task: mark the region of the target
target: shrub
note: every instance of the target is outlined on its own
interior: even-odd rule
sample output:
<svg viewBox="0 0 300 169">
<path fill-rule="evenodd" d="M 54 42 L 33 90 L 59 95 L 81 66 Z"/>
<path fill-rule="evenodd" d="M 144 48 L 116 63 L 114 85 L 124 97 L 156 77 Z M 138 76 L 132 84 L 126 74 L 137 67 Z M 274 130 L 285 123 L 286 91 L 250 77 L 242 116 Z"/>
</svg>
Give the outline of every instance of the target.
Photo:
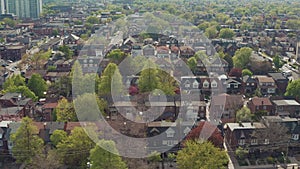
<svg viewBox="0 0 300 169">
<path fill-rule="evenodd" d="M 267 159 L 266 159 L 268 163 L 269 164 L 273 164 L 275 161 L 273 157 L 267 157 Z"/>
</svg>

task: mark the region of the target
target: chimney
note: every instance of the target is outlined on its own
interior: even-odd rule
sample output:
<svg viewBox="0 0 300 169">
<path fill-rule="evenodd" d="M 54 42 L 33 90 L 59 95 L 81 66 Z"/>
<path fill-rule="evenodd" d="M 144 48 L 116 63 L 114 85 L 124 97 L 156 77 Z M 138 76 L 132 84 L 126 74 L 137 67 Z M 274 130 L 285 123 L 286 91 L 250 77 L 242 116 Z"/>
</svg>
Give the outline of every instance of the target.
<svg viewBox="0 0 300 169">
<path fill-rule="evenodd" d="M 251 120 L 251 126 L 255 125 L 254 124 L 253 120 L 252 122 Z"/>
<path fill-rule="evenodd" d="M 239 127 L 244 127 L 241 121 L 239 121 Z"/>
<path fill-rule="evenodd" d="M 66 131 L 68 122 L 66 122 L 68 121 L 64 122 L 64 131 Z"/>
</svg>

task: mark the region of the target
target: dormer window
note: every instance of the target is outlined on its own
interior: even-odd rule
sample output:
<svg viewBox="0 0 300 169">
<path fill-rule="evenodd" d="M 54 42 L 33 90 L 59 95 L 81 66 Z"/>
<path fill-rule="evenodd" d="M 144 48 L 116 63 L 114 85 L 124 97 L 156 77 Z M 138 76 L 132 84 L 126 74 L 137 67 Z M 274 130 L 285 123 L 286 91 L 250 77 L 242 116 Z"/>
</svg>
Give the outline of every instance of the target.
<svg viewBox="0 0 300 169">
<path fill-rule="evenodd" d="M 299 134 L 292 134 L 292 139 L 295 140 L 299 140 Z"/>
<path fill-rule="evenodd" d="M 173 129 L 169 128 L 166 132 L 168 138 L 173 137 L 174 137 L 175 131 Z"/>
<path fill-rule="evenodd" d="M 217 87 L 217 82 L 214 80 L 211 84 L 212 87 L 215 88 Z"/>
<path fill-rule="evenodd" d="M 198 88 L 199 84 L 196 79 L 193 83 L 193 88 Z"/>
<path fill-rule="evenodd" d="M 265 145 L 269 144 L 269 139 L 264 139 L 264 144 L 267 144 Z"/>
<path fill-rule="evenodd" d="M 208 88 L 209 87 L 209 83 L 206 79 L 203 84 L 203 88 Z"/>
</svg>

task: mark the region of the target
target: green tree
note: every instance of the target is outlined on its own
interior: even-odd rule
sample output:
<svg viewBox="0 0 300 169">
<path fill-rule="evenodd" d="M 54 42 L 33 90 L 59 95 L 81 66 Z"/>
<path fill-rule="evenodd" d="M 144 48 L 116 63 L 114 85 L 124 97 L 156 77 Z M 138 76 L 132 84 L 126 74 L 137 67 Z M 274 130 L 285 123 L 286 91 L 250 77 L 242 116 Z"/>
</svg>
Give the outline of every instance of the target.
<svg viewBox="0 0 300 169">
<path fill-rule="evenodd" d="M 7 25 L 11 27 L 15 27 L 17 23 L 15 20 L 8 18 L 4 18 L 2 21 Z"/>
<path fill-rule="evenodd" d="M 146 65 L 145 66 L 141 73 L 140 77 L 139 78 L 138 85 L 140 92 L 150 92 L 156 89 L 158 89 L 159 83 L 159 79 L 157 75 L 158 73 L 158 71 L 155 64 L 148 60 L 148 64 Z"/>
<path fill-rule="evenodd" d="M 116 49 L 114 50 L 113 50 L 110 52 L 109 53 L 107 56 L 107 58 L 109 58 L 116 63 L 120 63 L 122 60 L 123 59 L 126 57 L 126 54 L 122 51 L 120 49 Z"/>
<path fill-rule="evenodd" d="M 175 90 L 177 85 L 177 81 L 175 80 L 173 76 L 170 75 L 170 74 L 163 70 L 159 69 L 158 68 L 158 72 L 157 76 L 158 74 L 159 83 L 158 88 L 163 91 L 165 95 L 169 95 L 170 96 L 175 94 Z"/>
<path fill-rule="evenodd" d="M 292 96 L 298 98 L 300 98 L 300 79 L 295 80 L 290 82 L 289 83 L 287 87 L 285 95 L 288 96 Z"/>
<path fill-rule="evenodd" d="M 45 52 L 44 51 L 40 51 L 34 54 L 30 57 L 28 59 L 29 63 L 27 64 L 33 65 L 33 68 L 37 70 L 40 69 L 41 69 L 42 64 L 47 61 L 50 57 L 52 53 L 52 52 L 53 51 L 49 50 Z"/>
<path fill-rule="evenodd" d="M 72 103 L 68 102 L 69 101 L 65 98 L 62 98 L 62 99 L 58 101 L 58 104 L 55 110 L 57 118 L 57 121 L 62 122 L 73 121 L 77 121 L 77 117 Z"/>
<path fill-rule="evenodd" d="M 279 55 L 275 55 L 275 58 L 274 56 L 273 62 L 275 66 L 276 70 L 277 70 L 283 66 L 283 63 L 282 63 L 280 58 Z"/>
<path fill-rule="evenodd" d="M 209 26 L 210 28 L 210 23 L 208 22 L 204 22 L 200 24 L 199 23 L 198 28 L 203 31 L 205 31 Z"/>
<path fill-rule="evenodd" d="M 46 154 L 42 153 L 37 155 L 33 157 L 32 162 L 25 168 L 28 169 L 58 169 L 64 166 L 62 164 L 59 160 L 59 156 L 56 151 L 57 150 L 45 150 L 47 151 Z"/>
<path fill-rule="evenodd" d="M 205 35 L 210 39 L 212 39 L 216 37 L 218 32 L 217 31 L 217 30 L 215 26 L 211 26 L 211 27 L 205 29 Z"/>
<path fill-rule="evenodd" d="M 237 111 L 236 116 L 236 121 L 239 122 L 249 122 L 251 121 L 253 116 L 249 108 L 245 106 L 243 107 L 239 110 Z"/>
<path fill-rule="evenodd" d="M 254 74 L 248 69 L 243 69 L 242 72 L 242 76 L 247 76 L 245 75 L 251 76 Z"/>
<path fill-rule="evenodd" d="M 91 149 L 95 146 L 95 143 L 92 141 L 83 128 L 79 127 L 75 127 L 72 131 L 71 133 L 68 137 L 57 144 L 57 151 L 59 155 L 60 159 L 64 164 L 68 165 L 72 168 L 85 168 L 86 166 L 88 156 L 89 158 L 90 153 L 89 153 Z"/>
<path fill-rule="evenodd" d="M 225 39 L 232 39 L 233 38 L 235 34 L 234 31 L 228 28 L 222 28 L 220 31 L 219 37 Z"/>
<path fill-rule="evenodd" d="M 59 143 L 67 138 L 67 133 L 65 131 L 61 130 L 55 130 L 50 137 L 51 143 L 55 146 L 59 145 L 57 144 Z"/>
<path fill-rule="evenodd" d="M 87 23 L 94 24 L 99 24 L 99 18 L 95 16 L 88 16 L 86 20 Z"/>
<path fill-rule="evenodd" d="M 34 73 L 29 80 L 27 85 L 29 89 L 35 93 L 35 95 L 39 97 L 40 98 L 45 96 L 44 92 L 46 92 L 48 87 L 46 81 L 42 78 L 40 74 L 38 74 Z"/>
<path fill-rule="evenodd" d="M 150 164 L 151 168 L 159 168 L 159 162 L 163 161 L 162 160 L 162 159 L 159 152 L 153 151 L 155 152 L 152 152 L 149 156 L 147 160 L 151 163 Z"/>
<path fill-rule="evenodd" d="M 245 159 L 247 154 L 248 154 L 248 151 L 242 148 L 243 147 L 238 147 L 235 152 L 236 157 L 239 157 L 237 158 L 242 160 Z"/>
<path fill-rule="evenodd" d="M 107 103 L 104 99 L 100 99 L 93 93 L 86 93 L 77 98 L 73 101 L 74 105 L 75 108 L 78 115 L 78 119 L 80 119 L 80 121 L 95 121 L 99 120 L 100 116 L 100 112 L 101 113 L 105 116 L 106 115 L 105 110 L 106 108 L 107 110 Z"/>
<path fill-rule="evenodd" d="M 121 94 L 123 91 L 124 85 L 123 87 L 122 79 L 122 75 L 121 75 L 117 65 L 113 63 L 109 63 L 107 67 L 105 69 L 100 79 L 99 89 L 99 94 L 101 95 L 105 95 L 109 94 L 113 92 L 116 94 Z M 113 89 L 112 91 L 112 87 L 113 85 Z"/>
<path fill-rule="evenodd" d="M 197 65 L 197 59 L 194 57 L 192 57 L 187 60 L 187 64 L 192 71 L 195 72 Z"/>
<path fill-rule="evenodd" d="M 73 55 L 73 52 L 68 46 L 64 45 L 62 46 L 61 46 L 57 49 L 60 51 L 64 53 L 66 58 L 67 59 L 71 59 Z"/>
<path fill-rule="evenodd" d="M 110 140 L 103 140 L 103 139 L 98 142 L 98 144 L 90 151 L 90 155 L 89 159 L 90 159 L 92 164 L 91 169 L 115 169 L 127 169 L 127 168 L 126 164 L 118 154 L 118 151 L 114 142 Z M 111 151 L 108 151 L 102 148 L 103 147 L 105 147 Z"/>
<path fill-rule="evenodd" d="M 238 68 L 242 68 L 242 69 L 247 67 L 248 62 L 249 64 L 251 53 L 252 55 L 252 49 L 248 47 L 244 47 L 236 51 L 234 56 L 233 59 L 234 66 Z"/>
<path fill-rule="evenodd" d="M 14 74 L 13 76 L 9 78 L 4 82 L 3 87 L 4 90 L 9 88 L 13 86 L 19 87 L 20 86 L 25 86 L 25 78 L 24 78 L 20 75 L 16 75 Z"/>
<path fill-rule="evenodd" d="M 178 168 L 181 169 L 212 169 L 223 169 L 227 168 L 228 160 L 228 158 L 226 152 L 221 150 L 218 148 L 214 147 L 212 143 L 208 142 L 202 142 L 189 140 L 189 141 L 185 142 L 185 147 L 181 150 L 178 151 L 177 160 Z"/>
<path fill-rule="evenodd" d="M 30 163 L 32 158 L 33 157 L 38 154 L 41 153 L 43 146 L 43 140 L 37 136 L 38 131 L 37 127 L 33 125 L 33 120 L 28 117 L 24 117 L 21 122 L 20 126 L 15 133 L 11 135 L 11 139 L 14 145 L 12 151 L 13 155 L 16 159 L 18 164 L 19 163 Z"/>
</svg>

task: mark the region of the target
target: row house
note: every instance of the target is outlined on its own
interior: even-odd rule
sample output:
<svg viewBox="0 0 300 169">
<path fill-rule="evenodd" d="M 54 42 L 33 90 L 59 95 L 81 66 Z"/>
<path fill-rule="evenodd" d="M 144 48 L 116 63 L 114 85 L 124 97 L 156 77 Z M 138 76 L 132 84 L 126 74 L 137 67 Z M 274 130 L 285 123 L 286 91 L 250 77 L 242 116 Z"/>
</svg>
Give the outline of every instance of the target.
<svg viewBox="0 0 300 169">
<path fill-rule="evenodd" d="M 247 148 L 250 151 L 248 152 L 253 152 L 256 146 L 261 145 L 269 144 L 269 141 L 267 140 L 262 141 L 264 142 L 259 142 L 258 139 L 253 136 L 253 132 L 257 130 L 260 130 L 265 128 L 264 124 L 260 123 L 254 123 L 250 122 L 252 123 L 226 123 L 225 128 L 225 137 L 227 144 L 232 148 L 230 149 L 235 150 L 239 147 Z"/>
<path fill-rule="evenodd" d="M 290 99 L 291 100 L 284 99 L 280 99 L 282 100 L 274 100 L 272 101 L 274 105 L 275 109 L 275 115 L 284 116 L 296 117 L 296 118 L 300 117 L 300 105 L 296 100 Z"/>
<path fill-rule="evenodd" d="M 272 77 L 264 76 L 258 76 L 254 77 L 256 78 L 258 86 L 259 91 L 260 89 L 261 94 L 266 95 L 272 95 L 276 93 L 276 89 L 277 87 L 273 78 Z"/>
<path fill-rule="evenodd" d="M 247 106 L 253 114 L 260 112 L 264 112 L 268 113 L 265 115 L 274 115 L 274 107 L 271 101 L 268 97 L 263 97 L 261 98 L 257 97 L 253 97 L 252 99 L 251 97 L 247 103 Z"/>
<path fill-rule="evenodd" d="M 0 97 L 1 112 L 0 110 L 0 112 L 2 116 L 9 116 L 15 118 L 21 118 L 27 116 L 32 115 L 33 107 L 34 107 L 32 99 L 24 97 L 19 93 L 7 93 Z"/>
<path fill-rule="evenodd" d="M 272 77 L 275 82 L 277 89 L 277 93 L 284 94 L 286 91 L 286 89 L 288 85 L 289 81 L 287 77 L 283 76 L 283 74 L 281 73 L 268 73 L 268 76 Z"/>
<path fill-rule="evenodd" d="M 219 92 L 221 93 L 220 89 L 223 89 L 222 84 L 218 78 L 210 78 L 207 76 L 185 76 L 181 77 L 181 89 L 186 91 L 193 92 L 199 92 L 203 94 L 217 93 Z"/>
<path fill-rule="evenodd" d="M 300 151 L 299 145 L 300 141 L 300 136 L 299 138 L 300 132 L 300 122 L 298 118 L 294 118 L 277 116 L 263 116 L 262 118 L 262 122 L 267 126 L 268 126 L 272 123 L 277 123 L 284 126 L 288 129 L 288 133 L 290 136 L 290 141 L 288 145 L 289 151 L 291 154 L 295 153 L 299 153 Z"/>
<path fill-rule="evenodd" d="M 168 153 L 172 153 L 176 152 L 181 149 L 182 145 L 181 146 L 181 142 L 195 126 L 194 125 L 196 124 L 189 122 L 171 122 L 161 121 L 159 122 L 153 122 L 147 123 L 147 136 L 148 138 L 152 138 L 154 139 L 150 139 L 147 146 L 147 150 L 150 152 L 158 151 L 162 151 Z"/>
<path fill-rule="evenodd" d="M 221 119 L 222 123 L 235 121 L 236 116 L 236 112 L 243 107 L 244 103 L 242 95 L 234 95 L 224 94 L 220 94 L 218 95 L 213 95 L 211 99 L 211 103 L 209 108 L 209 112 L 210 112 L 209 116 L 211 119 L 212 120 L 217 120 Z"/>
<path fill-rule="evenodd" d="M 244 75 L 242 79 L 243 83 L 244 93 L 246 94 L 250 94 L 254 93 L 257 88 L 257 83 L 256 79 L 250 76 L 246 75 L 245 77 Z"/>
<path fill-rule="evenodd" d="M 0 47 L 0 53 L 1 59 L 14 61 L 18 61 L 21 60 L 22 56 L 26 53 L 26 47 L 23 45 L 3 45 L 1 46 Z"/>
</svg>

